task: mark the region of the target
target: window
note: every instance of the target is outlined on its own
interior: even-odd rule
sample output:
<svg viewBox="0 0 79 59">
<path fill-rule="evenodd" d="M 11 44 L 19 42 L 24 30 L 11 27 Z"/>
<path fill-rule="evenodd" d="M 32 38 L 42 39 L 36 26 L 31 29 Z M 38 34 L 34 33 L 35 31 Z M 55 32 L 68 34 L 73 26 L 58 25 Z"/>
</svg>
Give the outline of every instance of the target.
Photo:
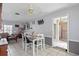
<svg viewBox="0 0 79 59">
<path fill-rule="evenodd" d="M 3 24 L 0 30 L 0 33 L 3 33 Z"/>
<path fill-rule="evenodd" d="M 4 30 L 4 33 L 6 33 L 6 32 L 10 34 L 12 34 L 12 25 L 5 25 L 3 26 Z"/>
<path fill-rule="evenodd" d="M 12 25 L 3 25 L 1 31 L 0 29 L 1 32 L 0 33 L 4 33 L 2 32 L 12 34 Z"/>
</svg>

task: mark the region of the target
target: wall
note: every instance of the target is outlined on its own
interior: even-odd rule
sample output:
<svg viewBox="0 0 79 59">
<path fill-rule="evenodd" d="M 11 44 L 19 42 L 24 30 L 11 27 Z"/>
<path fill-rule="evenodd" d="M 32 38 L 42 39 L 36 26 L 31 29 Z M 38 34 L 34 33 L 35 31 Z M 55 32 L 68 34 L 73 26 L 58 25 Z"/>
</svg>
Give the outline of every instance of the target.
<svg viewBox="0 0 79 59">
<path fill-rule="evenodd" d="M 37 32 L 42 33 L 46 36 L 44 37 L 52 37 L 52 32 L 51 34 L 52 30 L 52 28 L 51 30 L 52 25 L 48 23 L 52 23 L 52 19 L 51 21 L 45 19 L 48 19 L 48 17 L 46 17 L 42 20 L 44 20 L 44 24 L 40 24 L 39 26 L 38 21 L 39 20 L 40 20 L 39 18 L 36 22 L 35 20 L 35 24 L 32 24 L 32 22 L 30 22 L 30 26 L 32 27 L 32 31 L 36 31 Z M 30 28 L 29 32 L 31 30 Z"/>
<path fill-rule="evenodd" d="M 53 17 L 51 18 L 53 19 L 57 17 L 66 16 L 64 15 L 69 15 L 69 51 L 75 53 L 79 54 L 79 53 L 76 52 L 79 52 L 79 47 L 78 49 L 79 45 L 78 47 L 79 39 L 79 35 L 78 37 L 79 33 L 79 26 L 78 28 L 79 22 L 79 6 L 75 6 L 73 7 L 72 7 L 60 10 L 56 12 L 50 14 L 49 16 Z M 50 22 L 49 24 L 51 24 Z M 52 28 L 51 27 L 51 29 L 52 29 Z M 77 42 L 77 43 L 76 44 L 76 42 Z"/>
<path fill-rule="evenodd" d="M 71 8 L 70 19 L 70 33 L 69 46 L 70 51 L 75 53 L 78 54 L 79 54 L 79 26 L 78 28 L 79 22 L 79 6 L 77 7 Z"/>
<path fill-rule="evenodd" d="M 26 32 L 31 32 L 35 31 L 35 32 L 44 34 L 46 41 L 45 39 L 46 43 L 47 44 L 51 46 L 52 46 L 52 28 L 51 30 L 52 26 L 52 21 L 50 17 L 46 17 L 42 20 L 44 20 L 44 24 L 39 25 L 38 22 L 38 20 L 41 20 L 39 19 L 35 21 L 35 24 L 32 24 L 32 22 L 30 22 L 30 26 L 33 28 L 29 30 L 26 30 Z M 49 20 L 50 20 L 50 21 L 49 22 Z"/>
<path fill-rule="evenodd" d="M 72 40 L 73 42 L 79 42 L 79 28 L 78 25 L 79 25 L 79 5 L 77 6 L 67 8 L 60 10 L 53 13 L 51 13 L 44 18 L 43 18 L 44 19 L 44 24 L 42 25 L 35 24 L 35 27 L 36 29 L 33 29 L 41 33 L 45 34 L 45 37 L 51 37 L 52 38 L 51 41 L 52 41 L 53 38 L 53 36 L 52 36 L 52 31 L 54 30 L 52 28 L 53 26 L 52 26 L 54 18 L 65 16 L 69 15 L 69 19 L 68 20 L 69 20 L 69 43 L 71 43 Z M 69 48 L 70 50 L 69 51 L 74 53 L 77 53 L 74 51 L 74 49 L 77 49 L 76 51 L 79 51 L 79 49 L 77 49 L 77 47 L 79 47 L 79 46 L 75 43 L 76 48 L 75 47 L 73 47 L 74 45 L 73 44 L 71 45 L 71 44 L 69 44 Z M 71 51 L 70 47 L 73 47 L 73 51 Z M 48 40 L 49 40 L 49 39 Z M 50 42 L 50 41 L 49 41 Z"/>
</svg>

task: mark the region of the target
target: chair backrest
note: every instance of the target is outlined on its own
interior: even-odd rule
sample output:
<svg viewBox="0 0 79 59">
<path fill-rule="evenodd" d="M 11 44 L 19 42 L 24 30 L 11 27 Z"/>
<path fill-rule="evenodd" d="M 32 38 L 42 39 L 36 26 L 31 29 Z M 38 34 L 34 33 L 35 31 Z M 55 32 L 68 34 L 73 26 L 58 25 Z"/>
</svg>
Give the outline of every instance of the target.
<svg viewBox="0 0 79 59">
<path fill-rule="evenodd" d="M 31 42 L 28 37 L 28 35 L 22 34 L 22 40 L 23 38 L 24 42 L 29 43 Z"/>
<path fill-rule="evenodd" d="M 36 41 L 37 41 L 37 45 L 40 44 L 40 41 L 41 43 L 44 38 L 44 35 L 42 34 L 37 34 Z"/>
<path fill-rule="evenodd" d="M 44 34 L 37 34 L 37 38 L 42 39 L 44 39 Z"/>
</svg>

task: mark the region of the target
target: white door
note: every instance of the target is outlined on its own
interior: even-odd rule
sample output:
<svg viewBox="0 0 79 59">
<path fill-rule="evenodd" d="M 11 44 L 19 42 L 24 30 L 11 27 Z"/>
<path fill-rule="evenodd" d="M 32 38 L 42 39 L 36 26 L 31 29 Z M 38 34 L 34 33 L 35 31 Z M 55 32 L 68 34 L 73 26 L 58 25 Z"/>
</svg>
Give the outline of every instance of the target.
<svg viewBox="0 0 79 59">
<path fill-rule="evenodd" d="M 63 45 L 64 46 L 64 43 L 63 44 L 58 44 L 58 43 L 63 43 L 59 40 L 59 37 L 60 37 L 60 30 L 59 30 L 60 29 L 59 22 L 60 22 L 60 20 L 64 20 L 64 22 L 67 22 L 67 41 L 66 44 L 67 44 L 67 47 L 66 47 L 67 49 L 69 48 L 69 40 L 68 39 L 69 38 L 69 21 L 68 18 L 65 18 L 65 17 L 60 17 L 60 18 L 57 18 L 54 20 L 54 22 L 53 22 L 53 31 L 54 33 L 53 33 L 53 36 L 54 36 L 53 38 L 55 39 L 52 39 L 53 44 L 52 45 L 54 48 L 55 46 L 60 46 L 61 45 L 62 46 Z M 58 44 L 58 45 L 57 45 Z"/>
</svg>

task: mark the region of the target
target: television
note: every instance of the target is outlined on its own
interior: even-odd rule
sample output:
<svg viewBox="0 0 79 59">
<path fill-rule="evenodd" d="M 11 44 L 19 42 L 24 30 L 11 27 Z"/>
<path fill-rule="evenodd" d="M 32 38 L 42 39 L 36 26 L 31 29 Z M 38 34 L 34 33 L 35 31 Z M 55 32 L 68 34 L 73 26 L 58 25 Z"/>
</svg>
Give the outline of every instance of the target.
<svg viewBox="0 0 79 59">
<path fill-rule="evenodd" d="M 42 19 L 43 20 L 38 20 L 38 24 L 41 25 L 39 24 L 44 24 L 44 20 Z"/>
<path fill-rule="evenodd" d="M 19 27 L 19 25 L 15 24 L 15 27 Z"/>
</svg>

